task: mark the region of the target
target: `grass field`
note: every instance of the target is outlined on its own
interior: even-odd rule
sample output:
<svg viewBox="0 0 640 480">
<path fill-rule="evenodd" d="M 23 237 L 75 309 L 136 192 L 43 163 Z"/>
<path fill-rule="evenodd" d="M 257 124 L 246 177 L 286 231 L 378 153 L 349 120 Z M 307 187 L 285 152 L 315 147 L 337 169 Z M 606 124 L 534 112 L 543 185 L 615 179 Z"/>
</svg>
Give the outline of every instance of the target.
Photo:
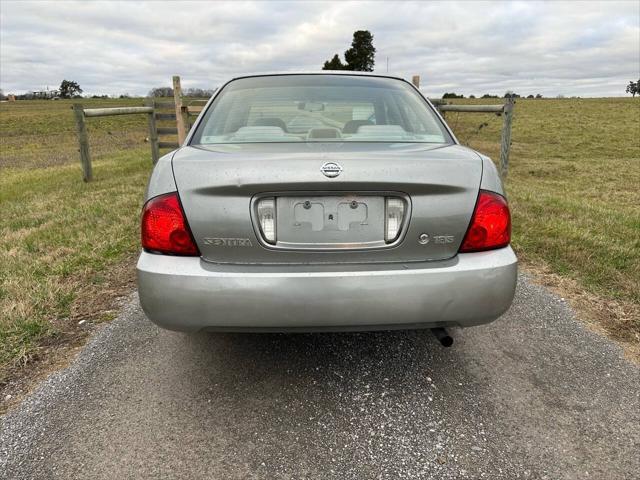
<svg viewBox="0 0 640 480">
<path fill-rule="evenodd" d="M 640 99 L 623 98 L 609 99 L 518 100 L 514 119 L 510 165 L 506 186 L 513 214 L 514 244 L 521 260 L 532 266 L 543 266 L 556 273 L 573 280 L 588 293 L 598 296 L 603 300 L 593 314 L 606 330 L 616 338 L 640 343 L 640 157 Z M 499 155 L 499 145 L 493 140 L 499 137 L 500 120 L 489 115 L 448 114 L 448 120 L 462 141 L 496 159 Z M 484 120 L 489 123 L 478 132 L 478 127 Z"/>
<path fill-rule="evenodd" d="M 94 182 L 86 185 L 81 179 L 73 117 L 69 101 L 27 101 L 0 104 L 0 204 L 3 212 L 0 221 L 0 382 L 25 364 L 41 355 L 49 348 L 81 335 L 76 325 L 83 319 L 104 316 L 114 298 L 132 279 L 131 260 L 138 247 L 137 223 L 143 192 L 151 168 L 150 151 L 144 140 L 147 134 L 146 116 L 142 115 L 89 119 L 88 125 L 94 168 Z M 93 106 L 141 105 L 139 100 L 89 100 L 82 102 Z"/>
<path fill-rule="evenodd" d="M 95 181 L 85 185 L 81 180 L 72 112 L 68 101 L 26 101 L 0 104 L 0 367 L 0 382 L 19 373 L 22 366 L 68 340 L 82 335 L 77 324 L 82 319 L 106 319 L 114 297 L 128 289 L 133 278 L 133 259 L 138 248 L 138 219 L 144 187 L 150 171 L 150 154 L 146 136 L 145 116 L 125 116 L 88 120 Z M 515 249 L 528 266 L 542 267 L 574 283 L 575 287 L 607 311 L 600 322 L 610 335 L 627 342 L 640 342 L 640 193 L 640 99 L 607 99 L 517 100 L 510 169 L 506 185 L 513 211 Z M 449 113 L 447 119 L 461 141 L 498 159 L 501 119 L 493 115 Z M 142 105 L 139 100 L 82 100 L 90 106 Z"/>
</svg>

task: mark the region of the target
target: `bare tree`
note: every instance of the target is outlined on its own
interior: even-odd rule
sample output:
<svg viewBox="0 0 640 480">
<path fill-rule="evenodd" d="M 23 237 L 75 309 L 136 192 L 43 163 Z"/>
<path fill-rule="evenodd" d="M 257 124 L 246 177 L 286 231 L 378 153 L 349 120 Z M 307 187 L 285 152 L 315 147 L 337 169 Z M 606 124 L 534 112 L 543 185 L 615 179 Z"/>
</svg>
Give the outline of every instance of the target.
<svg viewBox="0 0 640 480">
<path fill-rule="evenodd" d="M 173 97 L 173 89 L 170 87 L 155 87 L 150 90 L 148 94 L 149 97 Z"/>
<path fill-rule="evenodd" d="M 216 89 L 189 88 L 183 90 L 183 96 L 187 97 L 208 98 L 212 96 Z"/>
</svg>

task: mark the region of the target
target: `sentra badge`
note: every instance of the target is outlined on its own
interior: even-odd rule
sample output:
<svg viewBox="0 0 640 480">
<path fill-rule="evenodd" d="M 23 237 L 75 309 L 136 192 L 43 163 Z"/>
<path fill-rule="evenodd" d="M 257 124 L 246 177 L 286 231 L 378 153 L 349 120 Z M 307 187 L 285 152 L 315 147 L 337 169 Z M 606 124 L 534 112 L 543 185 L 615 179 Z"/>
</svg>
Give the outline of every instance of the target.
<svg viewBox="0 0 640 480">
<path fill-rule="evenodd" d="M 250 239 L 246 238 L 204 238 L 203 241 L 205 245 L 209 245 L 219 247 L 251 247 L 252 245 Z"/>
</svg>

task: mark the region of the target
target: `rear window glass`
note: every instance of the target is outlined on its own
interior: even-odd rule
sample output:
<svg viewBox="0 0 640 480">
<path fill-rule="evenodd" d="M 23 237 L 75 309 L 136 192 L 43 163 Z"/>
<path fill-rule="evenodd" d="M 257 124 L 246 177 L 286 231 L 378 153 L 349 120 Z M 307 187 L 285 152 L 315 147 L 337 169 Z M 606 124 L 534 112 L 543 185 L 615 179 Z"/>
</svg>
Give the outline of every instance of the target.
<svg viewBox="0 0 640 480">
<path fill-rule="evenodd" d="M 280 75 L 238 79 L 225 86 L 208 109 L 190 144 L 249 143 L 272 142 L 357 142 L 452 143 L 451 138 L 438 117 L 414 89 L 403 81 L 385 78 L 335 75 Z"/>
</svg>

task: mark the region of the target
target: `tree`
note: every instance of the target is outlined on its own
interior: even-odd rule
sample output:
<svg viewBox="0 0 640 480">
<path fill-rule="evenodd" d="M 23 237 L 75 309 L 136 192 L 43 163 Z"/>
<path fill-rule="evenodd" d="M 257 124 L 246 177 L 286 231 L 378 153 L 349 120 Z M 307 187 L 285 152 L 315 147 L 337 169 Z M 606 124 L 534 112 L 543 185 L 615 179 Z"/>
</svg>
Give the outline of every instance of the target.
<svg viewBox="0 0 640 480">
<path fill-rule="evenodd" d="M 173 89 L 170 87 L 156 87 L 152 89 L 151 89 L 148 94 L 149 97 L 173 97 Z"/>
<path fill-rule="evenodd" d="M 520 95 L 516 93 L 511 91 L 507 91 L 504 95 L 504 98 L 520 98 Z"/>
<path fill-rule="evenodd" d="M 322 70 L 344 70 L 347 68 L 346 67 L 342 62 L 339 57 L 336 53 L 333 58 L 330 60 L 325 62 L 322 68 Z"/>
<path fill-rule="evenodd" d="M 444 94 L 443 94 L 442 98 L 445 99 L 449 99 L 464 98 L 464 95 L 462 94 L 459 95 L 453 92 L 448 92 Z"/>
<path fill-rule="evenodd" d="M 373 44 L 373 35 L 367 30 L 359 30 L 354 32 L 351 47 L 344 52 L 345 63 L 342 62 L 338 54 L 335 54 L 331 60 L 324 62 L 322 70 L 339 70 L 362 71 L 373 71 L 375 60 L 375 54 L 376 50 Z"/>
<path fill-rule="evenodd" d="M 212 96 L 216 89 L 189 88 L 183 90 L 183 96 L 188 97 L 204 98 L 208 98 Z"/>
<path fill-rule="evenodd" d="M 539 94 L 536 94 L 535 98 L 538 99 L 544 98 L 543 97 L 542 95 L 538 93 Z"/>
<path fill-rule="evenodd" d="M 375 61 L 375 54 L 376 50 L 373 44 L 373 35 L 367 30 L 359 30 L 354 32 L 351 47 L 344 54 L 347 65 L 347 70 L 373 72 Z"/>
<path fill-rule="evenodd" d="M 0 89 L 0 100 L 5 100 L 5 98 L 6 98 L 2 89 Z"/>
<path fill-rule="evenodd" d="M 79 84 L 74 81 L 63 80 L 59 88 L 59 93 L 60 97 L 65 98 L 69 98 L 76 97 L 84 91 L 80 88 Z"/>
<path fill-rule="evenodd" d="M 636 82 L 630 81 L 626 88 L 626 93 L 631 93 L 634 98 L 636 94 L 640 94 L 640 79 Z"/>
</svg>

